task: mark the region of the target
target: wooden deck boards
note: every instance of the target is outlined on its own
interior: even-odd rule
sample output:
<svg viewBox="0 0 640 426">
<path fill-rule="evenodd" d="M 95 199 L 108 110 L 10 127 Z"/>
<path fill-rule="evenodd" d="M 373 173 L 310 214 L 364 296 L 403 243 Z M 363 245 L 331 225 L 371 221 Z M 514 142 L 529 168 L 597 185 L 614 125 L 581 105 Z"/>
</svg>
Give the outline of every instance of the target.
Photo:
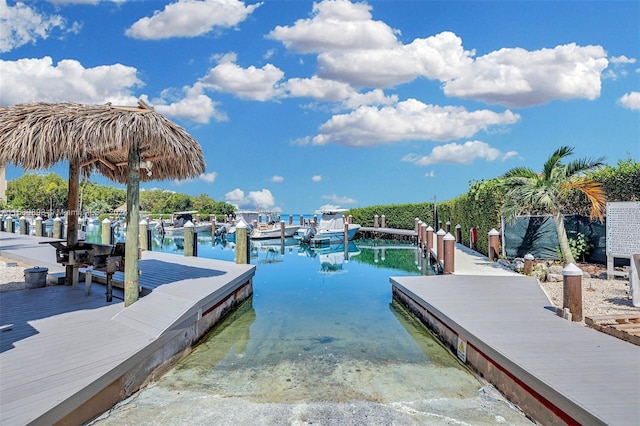
<svg viewBox="0 0 640 426">
<path fill-rule="evenodd" d="M 172 326 L 179 326 L 233 291 L 253 276 L 256 267 L 209 259 L 191 258 L 162 253 L 145 252 L 140 262 L 141 280 L 150 283 L 153 291 L 125 309 L 121 300 L 106 304 L 103 285 L 93 284 L 91 295 L 86 296 L 83 282 L 75 289 L 69 286 L 51 286 L 34 289 L 0 293 L 0 326 L 7 325 L 0 333 L 0 425 L 19 425 L 34 421 L 40 424 L 50 424 L 96 392 L 108 386 L 118 377 L 154 350 L 173 333 Z M 40 238 L 0 233 L 0 253 L 5 256 L 43 265 L 55 269 L 55 250 L 48 245 L 38 245 Z"/>
<path fill-rule="evenodd" d="M 392 277 L 391 283 L 435 315 L 457 333 L 563 410 L 574 415 L 581 411 L 610 425 L 640 425 L 640 348 L 636 346 L 556 316 L 536 280 L 525 277 L 473 276 L 475 277 L 450 275 L 429 277 Z"/>
</svg>

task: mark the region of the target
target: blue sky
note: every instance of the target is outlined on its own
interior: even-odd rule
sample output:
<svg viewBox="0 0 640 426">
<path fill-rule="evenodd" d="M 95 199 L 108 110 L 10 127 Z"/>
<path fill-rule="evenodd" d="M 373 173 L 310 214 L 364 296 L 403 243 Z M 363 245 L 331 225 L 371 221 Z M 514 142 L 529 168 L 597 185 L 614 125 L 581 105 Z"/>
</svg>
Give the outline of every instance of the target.
<svg viewBox="0 0 640 426">
<path fill-rule="evenodd" d="M 539 171 L 546 158 L 560 145 L 574 146 L 576 158 L 604 158 L 612 166 L 620 159 L 640 158 L 640 1 L 512 1 L 379 1 L 359 2 L 337 1 L 239 1 L 235 0 L 145 1 L 54 0 L 20 2 L 0 0 L 0 106 L 39 101 L 135 105 L 140 97 L 188 131 L 201 144 L 207 160 L 206 174 L 186 182 L 161 181 L 141 185 L 145 188 L 161 188 L 195 195 L 203 193 L 241 207 L 305 214 L 324 206 L 357 207 L 451 199 L 466 192 L 470 182 L 493 178 L 516 166 L 527 166 Z M 24 170 L 8 166 L 7 180 L 22 176 Z M 66 163 L 51 170 L 66 177 Z M 99 184 L 112 184 L 97 175 L 91 179 Z"/>
</svg>

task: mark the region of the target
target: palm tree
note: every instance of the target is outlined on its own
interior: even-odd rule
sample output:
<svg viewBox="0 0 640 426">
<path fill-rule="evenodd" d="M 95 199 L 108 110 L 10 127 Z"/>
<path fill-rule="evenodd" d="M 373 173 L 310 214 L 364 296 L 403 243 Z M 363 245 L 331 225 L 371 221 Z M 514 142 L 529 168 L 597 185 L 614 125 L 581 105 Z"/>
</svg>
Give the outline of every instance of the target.
<svg viewBox="0 0 640 426">
<path fill-rule="evenodd" d="M 589 200 L 591 207 L 591 219 L 596 218 L 602 221 L 606 206 L 606 197 L 603 189 L 599 183 L 585 176 L 585 173 L 604 165 L 602 157 L 596 160 L 586 159 L 579 159 L 563 165 L 562 160 L 573 154 L 573 148 L 565 146 L 556 150 L 545 163 L 542 173 L 536 173 L 527 167 L 517 167 L 510 170 L 501 177 L 506 188 L 505 201 L 502 210 L 503 216 L 508 220 L 514 221 L 517 215 L 530 210 L 538 210 L 552 215 L 556 226 L 561 253 L 567 263 L 576 263 L 571 252 L 567 235 L 564 225 L 560 201 L 562 195 L 573 189 L 581 191 Z"/>
</svg>

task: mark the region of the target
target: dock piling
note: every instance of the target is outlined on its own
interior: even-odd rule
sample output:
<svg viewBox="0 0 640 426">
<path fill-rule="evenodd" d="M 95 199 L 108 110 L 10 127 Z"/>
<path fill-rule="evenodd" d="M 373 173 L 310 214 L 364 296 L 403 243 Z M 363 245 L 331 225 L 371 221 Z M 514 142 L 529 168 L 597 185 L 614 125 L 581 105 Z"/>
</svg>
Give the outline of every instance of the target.
<svg viewBox="0 0 640 426">
<path fill-rule="evenodd" d="M 563 309 L 568 309 L 571 313 L 571 320 L 577 322 L 582 321 L 582 270 L 572 263 L 568 263 L 563 270 Z"/>
<path fill-rule="evenodd" d="M 450 233 L 446 233 L 443 237 L 444 264 L 443 269 L 444 274 L 451 274 L 454 272 L 455 250 L 455 240 L 454 236 Z"/>
</svg>

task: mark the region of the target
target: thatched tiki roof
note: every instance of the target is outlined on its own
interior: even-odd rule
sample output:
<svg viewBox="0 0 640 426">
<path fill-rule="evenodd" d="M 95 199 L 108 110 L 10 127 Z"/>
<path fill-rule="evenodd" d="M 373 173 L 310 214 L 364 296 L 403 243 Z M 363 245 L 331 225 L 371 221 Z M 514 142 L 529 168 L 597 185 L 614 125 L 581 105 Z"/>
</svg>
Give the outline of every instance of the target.
<svg viewBox="0 0 640 426">
<path fill-rule="evenodd" d="M 61 161 L 69 161 L 69 197 L 67 217 L 67 248 L 77 244 L 79 175 L 83 172 L 87 176 L 96 171 L 114 181 L 127 184 L 127 230 L 125 247 L 125 306 L 135 302 L 138 296 L 139 180 L 180 179 L 195 177 L 204 172 L 205 163 L 201 147 L 186 131 L 146 106 L 143 102 L 139 102 L 139 107 L 120 107 L 108 105 L 85 105 L 70 103 L 48 104 L 44 103 L 24 104 L 0 108 L 0 165 L 13 164 L 29 169 L 46 169 Z M 67 265 L 66 283 L 76 286 L 78 274 L 78 265 Z"/>
<path fill-rule="evenodd" d="M 120 107 L 108 105 L 84 105 L 72 103 L 59 103 L 55 104 L 33 103 L 0 108 L 0 164 L 14 164 L 29 169 L 46 169 L 61 161 L 75 159 L 79 160 L 86 176 L 96 171 L 112 180 L 121 183 L 127 183 L 127 163 L 130 145 L 134 139 L 139 143 L 142 162 L 151 161 L 151 175 L 144 169 L 140 176 L 142 181 L 196 177 L 205 171 L 205 162 L 200 145 L 182 128 L 154 111 L 145 107 Z"/>
</svg>

